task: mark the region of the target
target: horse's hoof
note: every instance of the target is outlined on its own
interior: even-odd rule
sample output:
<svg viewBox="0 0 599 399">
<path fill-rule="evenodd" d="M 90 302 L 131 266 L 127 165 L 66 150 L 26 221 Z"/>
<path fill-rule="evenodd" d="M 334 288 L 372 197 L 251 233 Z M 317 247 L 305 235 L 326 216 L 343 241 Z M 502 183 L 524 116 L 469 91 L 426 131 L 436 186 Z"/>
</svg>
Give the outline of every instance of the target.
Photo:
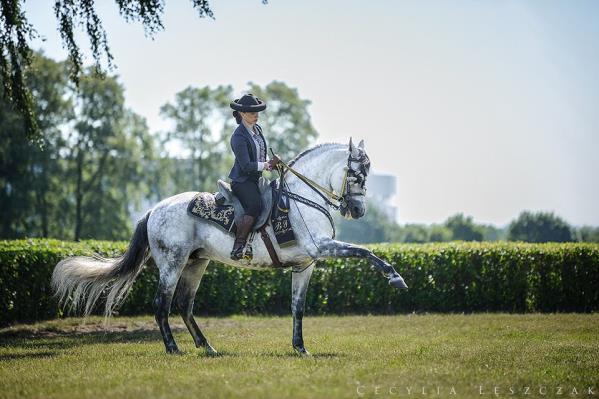
<svg viewBox="0 0 599 399">
<path fill-rule="evenodd" d="M 397 289 L 407 289 L 408 287 L 405 282 L 404 280 L 401 276 L 397 275 L 389 279 L 389 285 Z"/>
<path fill-rule="evenodd" d="M 173 347 L 171 348 L 167 348 L 166 350 L 167 354 L 172 355 L 182 355 L 183 353 L 177 347 Z"/>
<path fill-rule="evenodd" d="M 303 356 L 311 356 L 311 354 L 303 347 L 294 347 L 294 349 L 297 353 L 298 355 Z"/>
<path fill-rule="evenodd" d="M 209 356 L 218 356 L 219 354 L 211 345 L 207 344 L 205 347 L 206 354 Z"/>
</svg>

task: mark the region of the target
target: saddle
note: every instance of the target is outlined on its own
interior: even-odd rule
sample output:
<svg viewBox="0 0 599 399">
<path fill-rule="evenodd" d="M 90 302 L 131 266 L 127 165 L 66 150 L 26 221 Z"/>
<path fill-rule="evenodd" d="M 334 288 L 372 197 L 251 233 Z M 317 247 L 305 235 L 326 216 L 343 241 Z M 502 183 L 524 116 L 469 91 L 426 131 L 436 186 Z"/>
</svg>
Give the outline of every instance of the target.
<svg viewBox="0 0 599 399">
<path fill-rule="evenodd" d="M 270 238 L 266 232 L 266 227 L 270 222 L 273 228 L 277 242 L 281 248 L 295 244 L 295 236 L 288 217 L 289 205 L 289 199 L 277 197 L 276 181 L 269 183 L 264 177 L 260 177 L 258 183 L 262 204 L 262 209 L 255 221 L 247 245 L 250 246 L 256 231 L 260 232 L 274 265 L 282 267 Z M 187 209 L 191 215 L 207 220 L 230 232 L 235 232 L 236 228 L 245 212 L 241 203 L 231 190 L 230 184 L 222 180 L 217 180 L 218 191 L 214 193 L 201 192 L 196 194 L 190 202 Z"/>
<path fill-rule="evenodd" d="M 232 190 L 229 183 L 220 179 L 217 181 L 218 191 L 215 195 L 216 204 L 220 206 L 232 206 L 234 211 L 234 220 L 236 225 L 238 225 L 244 213 L 244 209 L 241 203 Z M 260 192 L 262 204 L 261 212 L 255 221 L 251 231 L 257 231 L 267 223 L 272 210 L 273 198 L 270 185 L 264 177 L 259 177 L 258 186 Z"/>
</svg>

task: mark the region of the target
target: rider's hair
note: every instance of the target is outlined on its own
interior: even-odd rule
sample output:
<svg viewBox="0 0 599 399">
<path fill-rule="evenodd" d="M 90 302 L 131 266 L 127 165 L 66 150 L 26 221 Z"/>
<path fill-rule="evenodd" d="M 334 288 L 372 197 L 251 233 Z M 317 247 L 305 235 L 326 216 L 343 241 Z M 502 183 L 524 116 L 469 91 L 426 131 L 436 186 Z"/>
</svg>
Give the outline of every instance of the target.
<svg viewBox="0 0 599 399">
<path fill-rule="evenodd" d="M 234 112 L 232 113 L 236 120 L 237 124 L 240 124 L 242 122 L 242 118 L 239 112 L 235 110 L 236 111 L 232 111 Z"/>
</svg>

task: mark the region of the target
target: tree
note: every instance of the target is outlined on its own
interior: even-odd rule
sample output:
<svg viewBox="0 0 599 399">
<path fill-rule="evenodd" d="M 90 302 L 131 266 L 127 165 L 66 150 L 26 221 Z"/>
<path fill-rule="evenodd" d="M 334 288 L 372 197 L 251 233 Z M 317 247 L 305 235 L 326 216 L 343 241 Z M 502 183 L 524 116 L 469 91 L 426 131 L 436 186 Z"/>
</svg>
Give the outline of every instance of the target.
<svg viewBox="0 0 599 399">
<path fill-rule="evenodd" d="M 513 241 L 522 241 L 539 243 L 542 242 L 568 242 L 573 240 L 572 230 L 568 223 L 561 218 L 557 216 L 552 212 L 540 212 L 534 213 L 529 211 L 525 211 L 519 214 L 517 219 L 511 222 L 508 228 L 508 240 Z"/>
<path fill-rule="evenodd" d="M 444 224 L 451 232 L 453 240 L 474 241 L 483 241 L 483 234 L 480 228 L 474 224 L 472 216 L 465 217 L 461 212 L 447 219 Z"/>
<path fill-rule="evenodd" d="M 452 240 L 452 231 L 445 226 L 441 225 L 431 225 L 429 231 L 429 242 L 446 242 Z"/>
<path fill-rule="evenodd" d="M 505 240 L 507 233 L 507 228 L 499 228 L 493 225 L 478 225 L 478 227 L 482 233 L 484 241 L 492 241 Z"/>
<path fill-rule="evenodd" d="M 577 241 L 586 242 L 590 242 L 599 243 L 599 227 L 584 226 L 576 229 L 575 233 Z"/>
<path fill-rule="evenodd" d="M 214 191 L 216 187 L 216 180 L 226 173 L 225 169 L 232 164 L 232 155 L 229 147 L 227 131 L 233 130 L 229 105 L 233 95 L 233 90 L 231 86 L 219 86 L 214 89 L 207 87 L 200 88 L 188 87 L 175 95 L 175 101 L 164 104 L 160 111 L 162 116 L 172 122 L 172 128 L 163 134 L 164 143 L 174 144 L 183 151 L 186 157 L 173 166 L 183 170 L 175 175 L 179 180 L 174 187 L 184 191 L 196 190 L 201 191 Z"/>
<path fill-rule="evenodd" d="M 33 26 L 29 23 L 23 10 L 24 0 L 2 0 L 0 4 L 0 74 L 3 84 L 3 94 L 5 99 L 13 104 L 16 110 L 21 113 L 26 138 L 39 140 L 42 133 L 37 123 L 31 93 L 27 87 L 26 76 L 31 63 L 32 52 L 29 42 L 38 36 Z M 95 9 L 95 0 L 55 0 L 53 10 L 58 23 L 58 29 L 64 45 L 69 54 L 70 78 L 77 85 L 82 72 L 82 57 L 75 33 L 75 26 L 83 26 L 89 40 L 96 71 L 104 75 L 101 58 L 105 57 L 109 70 L 113 67 L 112 62 L 113 58 L 108 44 L 107 35 L 100 18 Z M 147 35 L 152 38 L 159 31 L 163 29 L 162 16 L 164 9 L 164 0 L 114 0 L 120 13 L 126 21 L 141 22 Z M 192 0 L 192 5 L 198 13 L 199 17 L 215 18 L 207 0 Z"/>
<path fill-rule="evenodd" d="M 72 202 L 75 209 L 74 238 L 123 239 L 129 236 L 130 230 L 128 205 L 142 197 L 138 192 L 144 188 L 143 180 L 142 159 L 153 158 L 153 149 L 145 120 L 124 107 L 124 90 L 114 77 L 98 78 L 91 69 L 87 74 L 82 76 L 75 106 L 76 114 L 67 141 L 69 151 L 67 157 L 68 172 L 73 192 Z"/>
<path fill-rule="evenodd" d="M 59 191 L 62 181 L 59 177 L 62 173 L 61 164 L 57 161 L 58 153 L 64 142 L 59 127 L 72 116 L 64 63 L 58 63 L 37 53 L 32 61 L 30 83 L 37 116 L 36 123 L 44 133 L 41 145 L 33 145 L 27 140 L 22 115 L 5 96 L 0 96 L 0 202 L 2 209 L 0 220 L 0 236 L 8 238 L 28 235 L 49 236 L 56 214 L 60 212 L 56 195 L 52 192 Z"/>
<path fill-rule="evenodd" d="M 297 89 L 289 87 L 284 82 L 274 81 L 263 88 L 250 82 L 249 87 L 249 92 L 264 100 L 267 104 L 267 108 L 260 117 L 259 123 L 263 127 L 264 133 L 269 145 L 283 160 L 288 161 L 315 141 L 318 135 L 312 124 L 308 108 L 311 101 L 300 98 Z"/>
<path fill-rule="evenodd" d="M 167 147 L 178 149 L 178 158 L 164 160 L 169 166 L 171 176 L 168 190 L 163 190 L 165 195 L 188 190 L 207 191 L 215 191 L 217 179 L 225 179 L 233 163 L 234 157 L 229 143 L 231 134 L 237 126 L 232 115 L 232 110 L 229 105 L 234 96 L 232 87 L 228 85 L 214 88 L 206 87 L 199 88 L 188 87 L 176 94 L 174 102 L 168 102 L 161 107 L 161 115 L 172 123 L 171 128 L 162 133 L 163 144 Z M 269 145 L 285 160 L 289 160 L 316 140 L 317 134 L 311 123 L 311 119 L 307 107 L 311 101 L 301 99 L 296 89 L 289 88 L 285 83 L 274 81 L 263 88 L 250 82 L 247 90 L 267 102 L 267 109 L 260 114 L 259 122 L 263 129 Z M 274 177 L 274 173 L 266 172 L 268 176 Z"/>
<path fill-rule="evenodd" d="M 359 243 L 398 242 L 399 234 L 399 226 L 395 223 L 389 220 L 387 216 L 379 209 L 375 205 L 369 204 L 367 210 L 364 216 L 356 220 L 348 220 L 342 217 L 337 212 L 334 216 L 335 223 L 337 230 L 337 237 L 339 240 Z"/>
<path fill-rule="evenodd" d="M 44 132 L 41 145 L 28 141 L 23 133 L 22 115 L 4 97 L 0 97 L 0 207 L 0 236 L 4 238 L 31 236 L 53 237 L 67 239 L 89 237 L 109 239 L 126 239 L 130 231 L 129 206 L 138 202 L 146 189 L 143 183 L 145 174 L 156 172 L 143 169 L 152 162 L 156 149 L 144 119 L 123 107 L 123 89 L 113 77 L 99 78 L 91 71 L 82 76 L 79 91 L 69 81 L 65 65 L 38 54 L 32 60 L 30 81 L 37 111 L 37 123 Z"/>
</svg>

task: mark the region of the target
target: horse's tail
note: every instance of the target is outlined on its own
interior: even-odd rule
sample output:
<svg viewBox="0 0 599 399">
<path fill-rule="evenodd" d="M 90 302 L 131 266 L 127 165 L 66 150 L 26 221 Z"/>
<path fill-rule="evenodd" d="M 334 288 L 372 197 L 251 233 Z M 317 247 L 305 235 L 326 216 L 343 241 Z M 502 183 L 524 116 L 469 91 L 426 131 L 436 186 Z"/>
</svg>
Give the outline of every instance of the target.
<svg viewBox="0 0 599 399">
<path fill-rule="evenodd" d="M 116 258 L 104 258 L 97 255 L 91 257 L 79 256 L 66 258 L 57 264 L 52 275 L 52 286 L 61 305 L 70 299 L 72 310 L 84 309 L 84 316 L 89 315 L 103 291 L 107 291 L 104 317 L 110 317 L 114 309 L 118 307 L 123 302 L 138 274 L 149 257 L 149 247 L 147 229 L 147 223 L 151 211 L 149 211 L 138 222 L 128 248 L 124 254 Z"/>
</svg>

